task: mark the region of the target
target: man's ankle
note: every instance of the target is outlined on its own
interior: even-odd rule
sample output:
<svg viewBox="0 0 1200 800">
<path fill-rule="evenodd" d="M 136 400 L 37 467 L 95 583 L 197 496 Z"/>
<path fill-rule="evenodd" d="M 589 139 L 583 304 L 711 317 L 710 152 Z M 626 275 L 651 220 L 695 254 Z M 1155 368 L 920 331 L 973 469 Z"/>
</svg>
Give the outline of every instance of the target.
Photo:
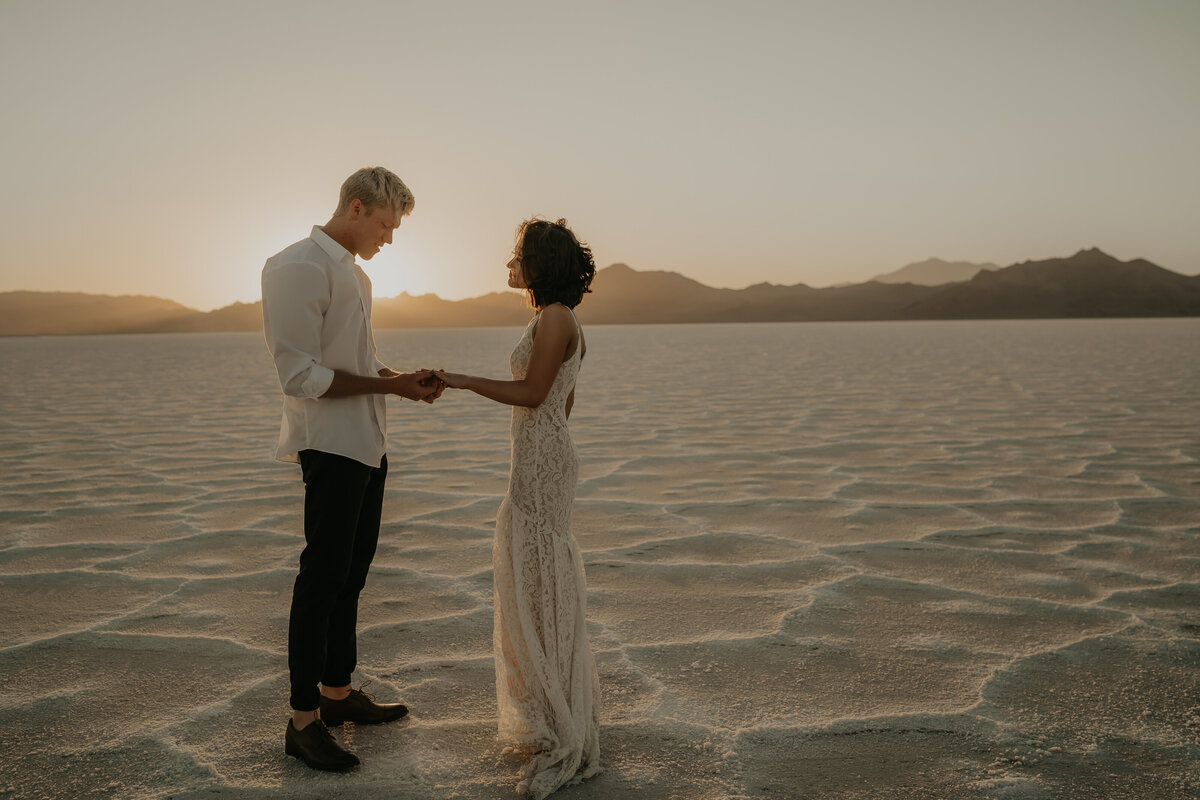
<svg viewBox="0 0 1200 800">
<path fill-rule="evenodd" d="M 315 711 L 305 711 L 293 710 L 292 721 L 293 728 L 298 731 L 303 729 L 319 718 L 319 710 Z"/>
<path fill-rule="evenodd" d="M 322 696 L 332 700 L 342 700 L 349 696 L 351 687 L 350 684 L 340 687 L 332 687 L 321 685 L 320 690 Z"/>
</svg>

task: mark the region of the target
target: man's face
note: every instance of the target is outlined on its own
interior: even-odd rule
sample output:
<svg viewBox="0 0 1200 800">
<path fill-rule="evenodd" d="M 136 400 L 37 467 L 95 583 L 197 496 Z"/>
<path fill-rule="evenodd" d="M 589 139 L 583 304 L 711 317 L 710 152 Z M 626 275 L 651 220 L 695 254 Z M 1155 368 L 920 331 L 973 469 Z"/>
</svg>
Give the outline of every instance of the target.
<svg viewBox="0 0 1200 800">
<path fill-rule="evenodd" d="M 393 231 L 399 227 L 401 218 L 385 205 L 374 209 L 368 214 L 360 210 L 359 215 L 355 220 L 355 242 L 357 249 L 355 255 L 365 260 L 369 260 L 382 249 L 384 245 L 392 243 Z"/>
</svg>

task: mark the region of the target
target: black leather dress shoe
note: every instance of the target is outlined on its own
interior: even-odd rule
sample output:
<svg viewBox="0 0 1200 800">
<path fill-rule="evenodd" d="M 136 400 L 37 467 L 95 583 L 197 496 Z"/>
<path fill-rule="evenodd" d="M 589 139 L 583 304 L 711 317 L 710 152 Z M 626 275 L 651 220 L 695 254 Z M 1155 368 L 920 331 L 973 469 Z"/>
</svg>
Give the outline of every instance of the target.
<svg viewBox="0 0 1200 800">
<path fill-rule="evenodd" d="M 300 730 L 296 729 L 290 719 L 285 736 L 285 752 L 289 755 L 303 760 L 308 766 L 320 770 L 340 772 L 351 769 L 360 763 L 358 758 L 338 744 L 322 720 L 317 719 Z"/>
<path fill-rule="evenodd" d="M 341 700 L 333 700 L 322 695 L 319 700 L 321 717 L 328 725 L 337 726 L 347 722 L 353 722 L 357 724 L 376 724 L 388 722 L 401 718 L 409 712 L 404 704 L 381 704 L 374 702 L 373 698 L 359 689 L 351 689 L 348 696 Z"/>
</svg>

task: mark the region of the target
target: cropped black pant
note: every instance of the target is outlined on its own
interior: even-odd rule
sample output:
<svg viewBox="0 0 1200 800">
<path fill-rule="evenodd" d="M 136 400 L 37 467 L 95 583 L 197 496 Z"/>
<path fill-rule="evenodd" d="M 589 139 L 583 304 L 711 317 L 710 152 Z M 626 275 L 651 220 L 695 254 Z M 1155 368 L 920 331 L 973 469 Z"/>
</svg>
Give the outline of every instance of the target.
<svg viewBox="0 0 1200 800">
<path fill-rule="evenodd" d="M 352 459 L 315 450 L 304 450 L 299 453 L 305 490 L 304 529 L 306 545 L 300 556 L 299 573 L 294 584 L 289 626 L 288 659 L 291 686 L 289 703 L 294 710 L 311 711 L 319 707 L 319 684 L 338 687 L 348 685 L 357 662 L 356 635 L 358 600 L 377 546 L 387 466 L 386 456 L 377 469 Z"/>
</svg>

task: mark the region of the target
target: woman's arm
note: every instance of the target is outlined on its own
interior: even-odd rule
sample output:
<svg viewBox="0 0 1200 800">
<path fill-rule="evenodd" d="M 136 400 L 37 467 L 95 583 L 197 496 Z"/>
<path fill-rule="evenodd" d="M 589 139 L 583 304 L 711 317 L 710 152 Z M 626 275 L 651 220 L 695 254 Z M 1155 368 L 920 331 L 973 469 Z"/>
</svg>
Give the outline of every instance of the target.
<svg viewBox="0 0 1200 800">
<path fill-rule="evenodd" d="M 498 380 L 441 371 L 435 373 L 448 387 L 466 389 L 489 399 L 509 405 L 536 407 L 543 402 L 550 389 L 567 352 L 575 326 L 571 312 L 563 306 L 551 305 L 544 309 L 536 326 L 529 367 L 524 380 Z"/>
</svg>

